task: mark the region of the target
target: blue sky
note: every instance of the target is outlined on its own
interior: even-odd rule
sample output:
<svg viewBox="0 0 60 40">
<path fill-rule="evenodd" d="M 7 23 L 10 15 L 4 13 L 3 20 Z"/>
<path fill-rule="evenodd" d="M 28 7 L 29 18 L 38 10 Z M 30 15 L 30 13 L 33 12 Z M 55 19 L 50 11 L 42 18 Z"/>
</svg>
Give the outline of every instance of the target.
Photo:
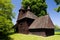
<svg viewBox="0 0 60 40">
<path fill-rule="evenodd" d="M 54 12 L 54 8 L 58 7 L 57 6 L 55 2 L 53 1 L 55 0 L 46 0 L 46 2 L 48 6 L 47 11 L 53 23 L 54 24 L 60 26 L 60 11 L 58 14 L 55 10 Z M 15 6 L 13 10 L 14 13 L 15 11 L 16 15 L 15 17 L 16 17 L 14 20 L 13 18 L 13 23 L 16 24 L 16 23 L 17 17 L 19 12 L 18 12 L 21 7 L 21 4 L 22 0 L 12 0 L 12 4 Z"/>
</svg>

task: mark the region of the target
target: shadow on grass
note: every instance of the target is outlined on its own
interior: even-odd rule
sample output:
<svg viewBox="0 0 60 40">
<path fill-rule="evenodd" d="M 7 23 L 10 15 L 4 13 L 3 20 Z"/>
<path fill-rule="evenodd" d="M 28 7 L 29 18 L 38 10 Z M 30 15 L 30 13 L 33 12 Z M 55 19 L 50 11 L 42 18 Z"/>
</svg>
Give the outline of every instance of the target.
<svg viewBox="0 0 60 40">
<path fill-rule="evenodd" d="M 11 34 L 7 35 L 6 34 L 0 32 L 0 40 L 13 40 L 12 38 L 9 37 L 9 35 L 11 35 Z M 12 34 L 13 34 L 13 33 Z"/>
<path fill-rule="evenodd" d="M 7 36 L 0 36 L 0 40 L 13 40 L 13 39 Z"/>
<path fill-rule="evenodd" d="M 60 35 L 60 34 L 54 34 L 56 35 Z"/>
<path fill-rule="evenodd" d="M 13 39 L 5 35 L 1 36 L 0 35 L 0 40 L 13 40 Z"/>
</svg>

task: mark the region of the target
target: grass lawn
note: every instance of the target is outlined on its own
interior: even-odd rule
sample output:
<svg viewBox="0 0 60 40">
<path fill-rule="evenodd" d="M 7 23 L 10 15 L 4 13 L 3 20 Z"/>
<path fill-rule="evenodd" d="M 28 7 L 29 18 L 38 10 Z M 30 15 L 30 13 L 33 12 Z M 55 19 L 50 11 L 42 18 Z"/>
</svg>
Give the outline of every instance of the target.
<svg viewBox="0 0 60 40">
<path fill-rule="evenodd" d="M 60 35 L 58 35 L 56 34 L 60 34 L 60 32 L 55 32 L 55 35 L 53 36 L 45 37 L 33 35 L 28 34 L 30 35 L 20 34 L 16 34 L 18 33 L 15 34 L 9 36 L 14 40 L 60 40 Z"/>
<path fill-rule="evenodd" d="M 60 35 L 60 32 L 55 32 L 55 35 Z"/>
</svg>

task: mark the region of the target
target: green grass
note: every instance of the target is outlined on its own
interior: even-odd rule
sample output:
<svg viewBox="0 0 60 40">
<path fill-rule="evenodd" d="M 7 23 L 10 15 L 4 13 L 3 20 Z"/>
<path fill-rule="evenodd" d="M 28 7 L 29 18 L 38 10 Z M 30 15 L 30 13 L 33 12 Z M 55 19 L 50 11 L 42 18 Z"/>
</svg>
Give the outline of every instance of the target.
<svg viewBox="0 0 60 40">
<path fill-rule="evenodd" d="M 60 32 L 55 32 L 55 35 L 60 35 Z"/>
<path fill-rule="evenodd" d="M 34 35 L 30 35 L 29 33 L 29 35 L 21 34 L 14 34 L 9 36 L 14 40 L 60 40 L 60 35 L 56 35 L 47 37 L 38 36 Z"/>
</svg>

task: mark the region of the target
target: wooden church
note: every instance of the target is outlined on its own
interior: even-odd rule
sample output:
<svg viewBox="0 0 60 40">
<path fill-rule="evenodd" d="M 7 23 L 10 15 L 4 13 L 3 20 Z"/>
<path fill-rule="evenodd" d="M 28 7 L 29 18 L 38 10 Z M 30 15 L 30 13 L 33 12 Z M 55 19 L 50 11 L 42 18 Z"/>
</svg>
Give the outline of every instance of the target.
<svg viewBox="0 0 60 40">
<path fill-rule="evenodd" d="M 31 12 L 30 8 L 29 6 L 26 10 L 22 7 L 19 11 L 18 18 L 16 23 L 14 27 L 15 28 L 15 32 L 19 33 L 28 34 L 38 35 L 43 36 L 49 36 L 54 35 L 54 26 L 49 16 L 50 15 L 46 15 L 44 16 L 38 17 L 35 15 L 33 15 L 35 14 Z"/>
</svg>

